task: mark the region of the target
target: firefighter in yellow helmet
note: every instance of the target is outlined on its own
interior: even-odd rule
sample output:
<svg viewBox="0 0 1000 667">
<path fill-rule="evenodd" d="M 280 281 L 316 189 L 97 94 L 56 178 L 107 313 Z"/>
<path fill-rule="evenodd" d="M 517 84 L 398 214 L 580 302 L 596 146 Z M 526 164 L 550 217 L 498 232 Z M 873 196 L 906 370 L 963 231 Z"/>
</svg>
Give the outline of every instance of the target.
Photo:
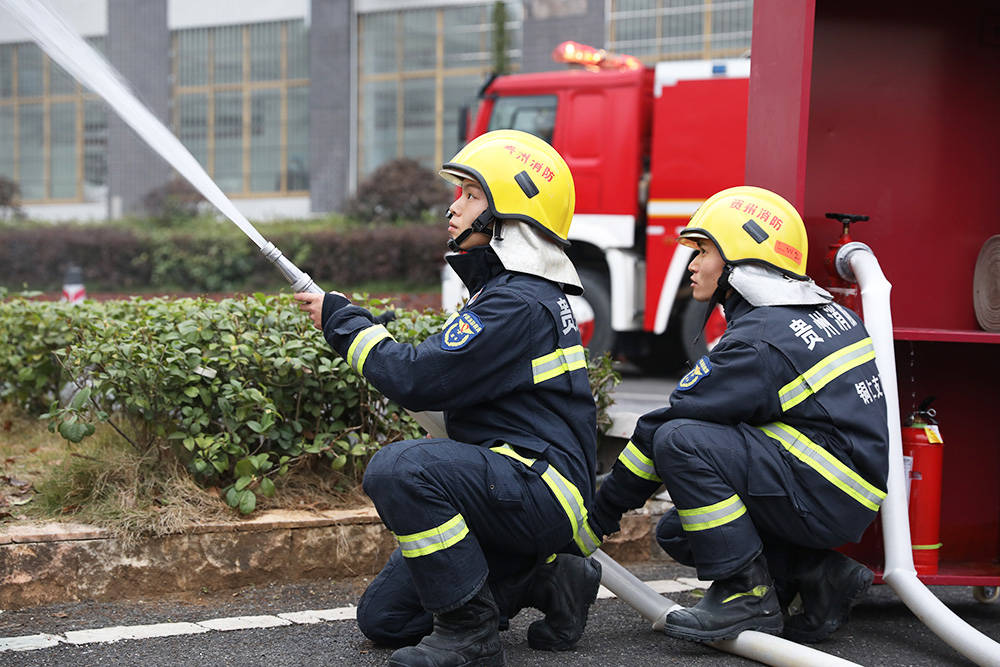
<svg viewBox="0 0 1000 667">
<path fill-rule="evenodd" d="M 558 283 L 567 294 L 582 294 L 581 281 L 563 249 L 569 246 L 568 235 L 575 205 L 575 191 L 571 171 L 554 148 L 534 135 L 515 130 L 498 130 L 478 137 L 457 153 L 440 171 L 443 178 L 462 189 L 463 196 L 449 207 L 449 250 L 458 251 L 489 244 L 507 270 L 535 275 Z M 469 189 L 483 195 L 475 204 L 486 207 L 461 229 L 456 228 L 454 215 L 469 201 Z"/>
<path fill-rule="evenodd" d="M 528 644 L 538 650 L 572 649 L 580 638 L 600 581 L 600 566 L 578 555 L 594 538 L 581 533 L 594 492 L 596 457 L 596 410 L 589 384 L 584 349 L 565 293 L 581 293 L 580 280 L 564 252 L 576 197 L 571 173 L 559 153 L 539 138 L 519 131 L 495 131 L 473 140 L 442 168 L 441 175 L 461 189 L 448 211 L 451 254 L 446 258 L 470 290 L 469 302 L 437 332 L 416 346 L 395 342 L 386 326 L 339 294 L 296 295 L 334 349 L 380 391 L 409 410 L 444 410 L 448 437 L 392 443 L 375 453 L 366 470 L 363 486 L 400 545 L 359 601 L 357 619 L 363 634 L 380 644 L 407 645 L 391 654 L 390 665 L 501 665 L 505 662 L 498 632 L 520 608 L 532 605 L 546 614 L 528 627 Z"/>
<path fill-rule="evenodd" d="M 747 186 L 723 190 L 705 201 L 680 235 L 679 242 L 698 250 L 689 267 L 695 300 L 723 303 L 728 327 L 720 342 L 681 379 L 666 406 L 641 417 L 631 438 L 596 497 L 588 523 L 598 538 L 618 531 L 621 513 L 641 505 L 663 482 L 676 506 L 657 527 L 657 542 L 678 561 L 697 568 L 699 579 L 714 581 L 700 603 L 668 614 L 663 631 L 675 637 L 706 642 L 730 638 L 747 629 L 809 642 L 820 641 L 845 623 L 852 603 L 865 592 L 873 579 L 870 570 L 831 549 L 859 538 L 875 516 L 885 493 L 888 463 L 886 405 L 870 339 L 859 316 L 836 303 L 806 276 L 807 240 L 801 217 L 787 201 L 769 190 Z M 801 597 L 803 613 L 783 618 L 783 611 L 797 593 Z"/>
</svg>

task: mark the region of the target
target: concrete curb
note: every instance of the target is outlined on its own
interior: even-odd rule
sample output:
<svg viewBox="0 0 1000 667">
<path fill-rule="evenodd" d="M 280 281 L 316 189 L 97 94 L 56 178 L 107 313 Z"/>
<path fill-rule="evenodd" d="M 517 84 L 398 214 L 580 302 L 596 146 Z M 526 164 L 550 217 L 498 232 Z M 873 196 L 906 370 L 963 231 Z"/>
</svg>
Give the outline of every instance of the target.
<svg viewBox="0 0 1000 667">
<path fill-rule="evenodd" d="M 86 600 L 133 599 L 157 595 L 234 589 L 256 584 L 370 575 L 377 573 L 395 547 L 395 539 L 381 523 L 373 507 L 321 512 L 291 511 L 267 511 L 248 520 L 194 525 L 181 533 L 126 543 L 105 529 L 73 523 L 19 524 L 5 527 L 0 534 L 0 609 L 18 609 L 52 603 Z M 621 531 L 609 539 L 601 549 L 620 562 L 631 563 L 666 558 L 652 539 L 656 521 L 669 504 L 653 501 L 644 508 L 623 517 Z"/>
</svg>

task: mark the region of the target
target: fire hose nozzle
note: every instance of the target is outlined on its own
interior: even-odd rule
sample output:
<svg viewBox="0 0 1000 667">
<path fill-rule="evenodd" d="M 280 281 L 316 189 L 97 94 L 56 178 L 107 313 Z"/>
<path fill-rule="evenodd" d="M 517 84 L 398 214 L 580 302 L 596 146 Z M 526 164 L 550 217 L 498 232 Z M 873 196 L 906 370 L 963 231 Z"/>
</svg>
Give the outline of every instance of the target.
<svg viewBox="0 0 1000 667">
<path fill-rule="evenodd" d="M 837 273 L 844 280 L 854 283 L 858 282 L 852 269 L 850 263 L 850 255 L 856 251 L 865 251 L 872 253 L 871 248 L 866 244 L 855 240 L 840 247 L 836 254 L 834 262 Z"/>
<path fill-rule="evenodd" d="M 271 242 L 266 242 L 260 249 L 261 253 L 278 268 L 288 281 L 295 292 L 308 292 L 321 294 L 325 291 L 318 287 L 309 275 L 302 271 L 283 255 L 279 249 Z"/>
</svg>

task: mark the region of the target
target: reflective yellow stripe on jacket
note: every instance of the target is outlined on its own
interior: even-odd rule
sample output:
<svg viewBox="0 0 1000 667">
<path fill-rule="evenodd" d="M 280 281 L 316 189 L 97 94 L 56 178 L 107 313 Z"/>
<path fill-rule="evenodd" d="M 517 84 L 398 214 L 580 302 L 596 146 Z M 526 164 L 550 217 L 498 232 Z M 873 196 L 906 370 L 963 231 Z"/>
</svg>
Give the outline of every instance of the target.
<svg viewBox="0 0 1000 667">
<path fill-rule="evenodd" d="M 379 341 L 385 338 L 393 338 L 382 324 L 371 326 L 362 330 L 357 334 L 349 347 L 345 358 L 348 362 L 359 374 L 363 374 L 363 367 L 369 353 Z"/>
<path fill-rule="evenodd" d="M 842 348 L 829 355 L 779 390 L 779 398 L 782 411 L 787 411 L 821 389 L 835 379 L 850 370 L 874 358 L 875 354 L 872 341 L 870 337 Z"/>
<path fill-rule="evenodd" d="M 587 364 L 584 349 L 580 344 L 566 348 L 559 348 L 553 352 L 532 360 L 532 371 L 534 384 L 538 384 L 567 372 L 584 368 Z"/>
<path fill-rule="evenodd" d="M 578 489 L 553 466 L 550 463 L 541 477 L 558 501 L 571 522 L 575 542 L 584 555 L 588 555 L 600 546 L 600 542 L 587 523 L 587 512 L 581 495 Z M 491 450 L 519 461 L 530 468 L 536 460 L 519 455 L 509 444 L 491 448 Z"/>
<path fill-rule="evenodd" d="M 622 463 L 625 467 L 638 477 L 658 483 L 663 482 L 656 473 L 653 460 L 644 455 L 630 440 L 618 457 L 618 461 Z"/>
<path fill-rule="evenodd" d="M 877 512 L 886 492 L 876 488 L 822 447 L 794 428 L 781 422 L 775 422 L 758 428 L 772 438 L 780 442 L 783 447 L 845 493 L 870 510 Z"/>
</svg>

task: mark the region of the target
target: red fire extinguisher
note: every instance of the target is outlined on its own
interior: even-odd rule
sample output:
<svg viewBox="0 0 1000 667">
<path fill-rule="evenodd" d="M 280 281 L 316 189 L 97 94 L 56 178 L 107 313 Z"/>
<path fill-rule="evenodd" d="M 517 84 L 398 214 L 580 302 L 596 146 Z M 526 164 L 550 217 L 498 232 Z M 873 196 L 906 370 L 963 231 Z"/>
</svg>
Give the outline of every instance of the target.
<svg viewBox="0 0 1000 667">
<path fill-rule="evenodd" d="M 840 248 L 854 241 L 850 235 L 850 225 L 857 222 L 866 221 L 870 218 L 865 215 L 844 214 L 831 212 L 824 214 L 826 218 L 836 220 L 842 224 L 841 235 L 835 243 L 829 245 L 825 261 L 829 283 L 826 288 L 833 296 L 836 302 L 861 315 L 861 299 L 858 285 L 842 278 L 835 266 L 835 258 Z"/>
<path fill-rule="evenodd" d="M 935 397 L 931 396 L 925 399 L 916 410 L 909 415 L 902 429 L 902 447 L 904 458 L 910 463 L 909 484 L 909 517 L 914 564 L 918 575 L 932 575 L 938 572 L 940 541 L 940 518 L 943 442 L 935 416 L 937 412 L 929 406 Z"/>
</svg>

